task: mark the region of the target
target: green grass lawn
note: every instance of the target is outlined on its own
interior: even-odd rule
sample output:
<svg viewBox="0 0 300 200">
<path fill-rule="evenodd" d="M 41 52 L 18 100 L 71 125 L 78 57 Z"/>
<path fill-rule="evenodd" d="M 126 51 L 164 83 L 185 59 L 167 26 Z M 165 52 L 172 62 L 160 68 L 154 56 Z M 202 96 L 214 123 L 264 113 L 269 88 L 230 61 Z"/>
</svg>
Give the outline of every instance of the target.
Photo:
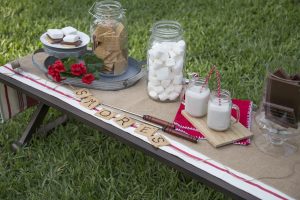
<svg viewBox="0 0 300 200">
<path fill-rule="evenodd" d="M 25 127 L 34 109 L 31 109 L 0 126 L 1 130 L 0 139 L 0 199 L 184 199 L 227 199 L 230 198 L 141 153 L 76 121 L 72 121 L 64 127 L 58 127 L 52 135 L 46 139 L 34 139 L 31 145 L 14 155 L 9 148 L 12 141 L 16 140 Z M 198 71 L 202 76 L 206 73 L 212 64 L 216 64 L 220 69 L 222 76 L 222 86 L 231 91 L 234 97 L 252 100 L 258 104 L 263 83 L 265 64 L 275 59 L 285 56 L 291 56 L 299 58 L 300 38 L 300 2 L 296 0 L 213 0 L 150 0 L 146 1 L 136 0 L 121 1 L 127 12 L 129 35 L 130 55 L 140 60 L 146 59 L 146 52 L 151 26 L 156 20 L 167 19 L 179 20 L 185 31 L 185 38 L 188 45 L 186 67 L 187 72 Z M 88 13 L 89 7 L 93 4 L 93 0 L 82 1 L 78 0 L 1 0 L 0 15 L 0 63 L 4 64 L 11 60 L 28 54 L 40 47 L 39 37 L 47 28 L 60 27 L 71 25 L 83 31 L 88 33 L 91 19 Z M 59 113 L 53 110 L 47 120 L 54 119 Z"/>
</svg>

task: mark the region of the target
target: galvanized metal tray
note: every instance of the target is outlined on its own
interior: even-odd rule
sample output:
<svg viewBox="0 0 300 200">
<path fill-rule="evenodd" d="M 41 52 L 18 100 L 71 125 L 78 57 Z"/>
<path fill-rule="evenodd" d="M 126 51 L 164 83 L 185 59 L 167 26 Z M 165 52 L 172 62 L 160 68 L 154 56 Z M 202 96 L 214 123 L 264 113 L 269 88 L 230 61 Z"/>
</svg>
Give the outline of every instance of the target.
<svg viewBox="0 0 300 200">
<path fill-rule="evenodd" d="M 99 80 L 95 80 L 90 84 L 81 83 L 81 79 L 77 78 L 72 78 L 68 77 L 64 80 L 61 81 L 61 83 L 69 84 L 77 87 L 81 87 L 94 89 L 105 90 L 119 90 L 127 88 L 135 84 L 139 80 L 146 74 L 146 69 L 142 67 L 146 63 L 145 61 L 139 62 L 130 56 L 128 59 L 128 68 L 126 72 L 118 76 L 108 76 L 99 72 Z M 45 53 L 43 49 L 37 49 L 32 56 L 32 63 L 38 68 L 45 73 L 48 78 L 52 80 L 51 76 L 47 75 L 48 70 L 48 66 L 54 63 L 58 58 L 53 56 L 49 56 L 45 59 L 43 63 L 38 63 L 34 57 L 39 53 Z"/>
</svg>

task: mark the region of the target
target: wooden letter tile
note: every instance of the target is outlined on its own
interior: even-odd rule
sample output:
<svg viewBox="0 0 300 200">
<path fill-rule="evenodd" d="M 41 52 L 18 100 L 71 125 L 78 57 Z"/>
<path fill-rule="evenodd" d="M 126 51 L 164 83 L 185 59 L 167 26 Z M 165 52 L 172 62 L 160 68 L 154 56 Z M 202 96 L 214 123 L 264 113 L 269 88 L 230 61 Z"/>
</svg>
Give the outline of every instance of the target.
<svg viewBox="0 0 300 200">
<path fill-rule="evenodd" d="M 82 88 L 83 89 L 75 90 L 74 92 L 76 96 L 77 97 L 81 99 L 85 98 L 92 95 L 89 91 L 88 89 Z"/>
<path fill-rule="evenodd" d="M 123 128 L 126 128 L 130 126 L 136 122 L 130 118 L 126 116 L 121 116 L 117 118 L 116 117 L 115 122 Z"/>
<path fill-rule="evenodd" d="M 112 118 L 117 114 L 109 110 L 105 109 L 102 109 L 95 114 L 95 115 L 100 117 L 101 118 L 108 120 L 112 119 Z"/>
<path fill-rule="evenodd" d="M 171 145 L 170 144 L 167 140 L 166 138 L 159 134 L 158 134 L 148 137 L 149 140 L 152 145 L 157 148 L 163 146 Z"/>
<path fill-rule="evenodd" d="M 99 105 L 100 104 L 100 100 L 93 96 L 89 96 L 86 98 L 82 99 L 81 103 L 80 104 L 86 108 L 91 109 L 92 109 Z"/>
<path fill-rule="evenodd" d="M 135 129 L 135 133 L 136 133 L 149 137 L 153 135 L 154 135 L 154 134 L 158 129 L 158 128 L 148 125 L 144 124 L 140 124 L 138 127 L 138 128 Z"/>
</svg>

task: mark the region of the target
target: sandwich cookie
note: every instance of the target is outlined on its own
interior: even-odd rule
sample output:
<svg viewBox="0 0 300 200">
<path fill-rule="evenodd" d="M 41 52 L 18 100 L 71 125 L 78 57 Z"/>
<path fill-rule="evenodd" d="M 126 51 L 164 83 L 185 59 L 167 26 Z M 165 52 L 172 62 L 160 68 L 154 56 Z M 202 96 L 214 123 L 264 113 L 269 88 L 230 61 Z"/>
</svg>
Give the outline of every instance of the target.
<svg viewBox="0 0 300 200">
<path fill-rule="evenodd" d="M 63 33 L 65 36 L 70 35 L 77 35 L 77 29 L 74 28 L 70 26 L 66 27 L 61 29 Z"/>
<path fill-rule="evenodd" d="M 63 40 L 64 35 L 62 31 L 59 29 L 48 29 L 47 32 L 47 37 L 48 41 L 52 44 L 59 43 Z"/>
<path fill-rule="evenodd" d="M 78 46 L 83 42 L 79 39 L 81 38 L 77 35 L 66 35 L 63 39 L 61 43 L 62 44 L 67 45 L 71 45 Z"/>
</svg>

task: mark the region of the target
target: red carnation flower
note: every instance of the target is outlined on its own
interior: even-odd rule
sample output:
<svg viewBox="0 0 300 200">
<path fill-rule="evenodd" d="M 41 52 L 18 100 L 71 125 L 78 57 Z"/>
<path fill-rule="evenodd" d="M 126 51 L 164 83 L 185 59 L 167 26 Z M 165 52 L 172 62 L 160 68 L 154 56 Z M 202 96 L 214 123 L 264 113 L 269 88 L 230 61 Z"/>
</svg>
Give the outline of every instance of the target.
<svg viewBox="0 0 300 200">
<path fill-rule="evenodd" d="M 51 77 L 57 82 L 60 82 L 62 79 L 60 75 L 60 73 L 57 73 Z"/>
<path fill-rule="evenodd" d="M 84 67 L 83 63 L 76 63 L 72 65 L 71 66 L 71 73 L 76 76 L 80 76 L 84 74 L 86 74 L 87 71 L 85 65 Z"/>
<path fill-rule="evenodd" d="M 55 71 L 60 72 L 65 72 L 66 70 L 64 66 L 64 65 L 61 60 L 56 60 L 54 64 L 53 65 L 53 66 L 55 70 Z"/>
<path fill-rule="evenodd" d="M 95 79 L 94 75 L 90 73 L 89 74 L 85 74 L 82 78 L 82 82 L 87 84 L 91 84 Z"/>
<path fill-rule="evenodd" d="M 54 80 L 57 82 L 60 82 L 62 79 L 60 75 L 60 73 L 57 69 L 56 67 L 55 69 L 55 65 L 50 65 L 48 68 L 48 73 L 53 79 Z"/>
<path fill-rule="evenodd" d="M 57 73 L 59 72 L 56 72 L 53 66 L 51 64 L 48 68 L 48 74 L 52 76 L 53 76 Z"/>
</svg>

